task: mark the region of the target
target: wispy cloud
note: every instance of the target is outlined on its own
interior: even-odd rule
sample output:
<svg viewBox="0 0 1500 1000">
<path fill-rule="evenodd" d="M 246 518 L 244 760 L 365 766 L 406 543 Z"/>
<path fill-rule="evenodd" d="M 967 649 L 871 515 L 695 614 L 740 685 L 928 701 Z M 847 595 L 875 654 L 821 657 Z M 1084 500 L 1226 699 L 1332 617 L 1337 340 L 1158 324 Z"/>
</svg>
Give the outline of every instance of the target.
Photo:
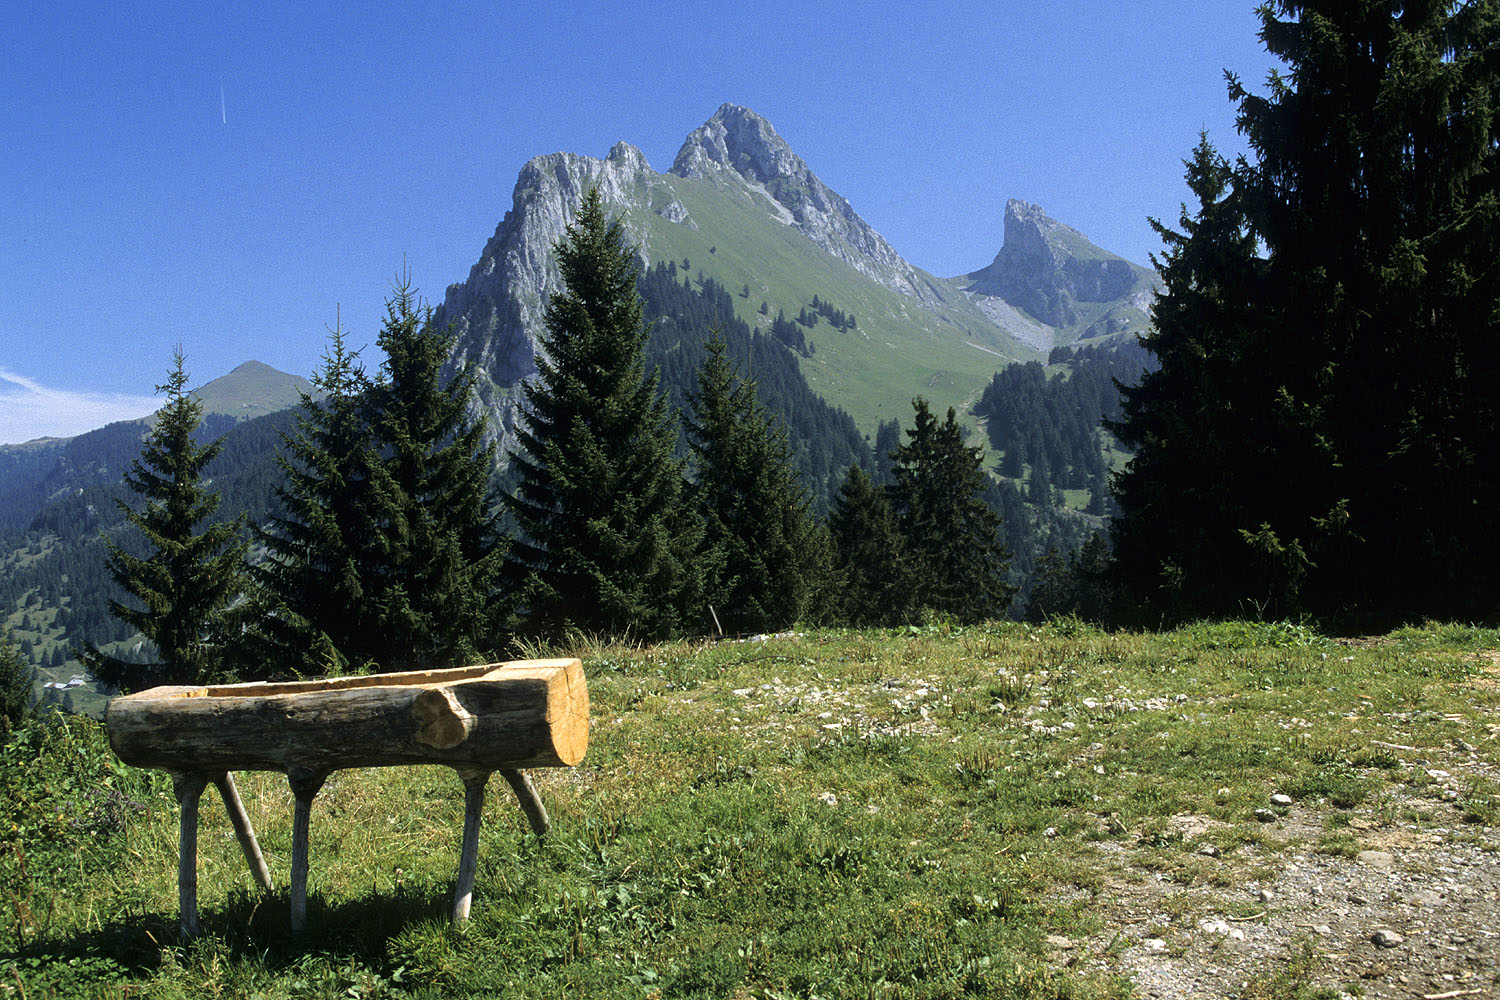
<svg viewBox="0 0 1500 1000">
<path fill-rule="evenodd" d="M 20 443 L 46 436 L 66 437 L 79 434 L 114 421 L 144 417 L 159 408 L 164 400 L 154 396 L 78 392 L 50 388 L 28 378 L 0 369 L 0 443 Z"/>
</svg>

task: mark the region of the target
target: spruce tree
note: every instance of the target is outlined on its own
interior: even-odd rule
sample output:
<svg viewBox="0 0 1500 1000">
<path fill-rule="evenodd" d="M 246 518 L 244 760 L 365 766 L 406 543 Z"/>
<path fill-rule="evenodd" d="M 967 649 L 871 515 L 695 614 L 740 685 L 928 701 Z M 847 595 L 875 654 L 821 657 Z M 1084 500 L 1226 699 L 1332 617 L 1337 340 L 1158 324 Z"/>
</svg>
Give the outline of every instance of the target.
<svg viewBox="0 0 1500 1000">
<path fill-rule="evenodd" d="M 579 213 L 555 248 L 564 287 L 547 305 L 536 379 L 525 384 L 516 433 L 521 447 L 512 453 L 519 481 L 505 502 L 521 530 L 510 555 L 510 572 L 520 585 L 517 600 L 523 630 L 554 635 L 569 625 L 611 635 L 656 638 L 710 627 L 695 558 L 703 532 L 685 501 L 682 463 L 672 456 L 677 432 L 659 388 L 658 374 L 645 371 L 643 352 L 648 332 L 637 287 L 638 263 L 618 219 L 608 220 L 596 187 L 585 195 Z"/>
<path fill-rule="evenodd" d="M 833 612 L 838 619 L 854 626 L 892 625 L 909 621 L 916 611 L 914 584 L 906 570 L 904 544 L 886 496 L 857 464 L 849 467 L 828 518 L 833 550 L 833 579 L 829 588 L 835 595 Z"/>
<path fill-rule="evenodd" d="M 692 497 L 705 526 L 705 566 L 711 568 L 705 597 L 723 631 L 733 634 L 781 629 L 795 623 L 807 608 L 809 597 L 826 570 L 826 545 L 820 544 L 819 529 L 812 517 L 807 492 L 797 483 L 784 426 L 772 420 L 757 400 L 755 383 L 737 374 L 728 359 L 725 341 L 717 329 L 707 340 L 707 356 L 699 372 L 696 393 L 691 394 L 686 430 L 697 475 Z"/>
<path fill-rule="evenodd" d="M 124 477 L 126 486 L 146 501 L 139 510 L 120 500 L 127 522 L 142 535 L 148 554 L 139 556 L 107 538 L 109 575 L 135 602 L 110 601 L 113 614 L 143 635 L 154 646 L 157 660 L 134 664 L 106 654 L 91 644 L 82 653 L 85 664 L 102 683 L 127 691 L 160 684 L 193 684 L 234 679 L 225 646 L 239 641 L 242 623 L 239 602 L 245 588 L 243 561 L 249 541 L 241 537 L 244 517 L 202 525 L 218 510 L 219 494 L 206 488 L 204 470 L 220 451 L 222 438 L 206 445 L 194 440 L 202 420 L 202 404 L 188 392 L 184 357 L 179 347 L 166 383 L 156 388 L 168 398 L 156 417 L 141 454 Z"/>
<path fill-rule="evenodd" d="M 486 442 L 486 420 L 470 416 L 476 373 L 466 364 L 444 379 L 457 335 L 431 324 L 431 310 L 422 304 L 404 275 L 386 304 L 387 316 L 376 342 L 386 356 L 380 381 L 365 393 L 369 421 L 380 456 L 380 477 L 370 482 L 382 496 L 375 508 L 383 518 L 365 587 L 379 620 L 380 663 L 384 669 L 462 665 L 496 648 L 500 642 L 499 595 L 506 546 L 492 512 L 497 500 L 489 488 L 496 447 Z"/>
<path fill-rule="evenodd" d="M 370 384 L 355 352 L 347 348 L 341 328 L 334 326 L 321 368 L 311 379 L 319 396 L 303 395 L 295 428 L 283 438 L 278 461 L 285 480 L 275 491 L 281 508 L 256 534 L 268 557 L 251 569 L 259 585 L 262 609 L 257 621 L 255 654 L 276 672 L 292 671 L 305 674 L 341 673 L 385 657 L 372 577 L 375 554 L 380 551 L 385 525 L 392 520 L 394 491 L 379 457 L 365 411 L 364 396 Z"/>
<path fill-rule="evenodd" d="M 982 448 L 966 446 L 952 407 L 940 424 L 923 398 L 914 399 L 915 418 L 907 440 L 895 450 L 894 483 L 887 489 L 908 556 L 916 605 L 967 623 L 1002 616 L 1014 591 L 1008 582 L 1009 556 L 999 536 L 1000 520 L 982 498 L 990 483 L 982 465 Z"/>
<path fill-rule="evenodd" d="M 1270 612 L 1287 613 L 1296 588 L 1268 576 L 1252 581 L 1245 572 L 1224 572 L 1227 567 L 1244 566 L 1248 554 L 1236 529 L 1283 484 L 1273 472 L 1276 454 L 1262 439 L 1269 426 L 1260 405 L 1275 374 L 1250 360 L 1256 338 L 1247 307 L 1261 268 L 1241 199 L 1232 188 L 1232 167 L 1202 134 L 1185 173 L 1197 210 L 1181 209 L 1178 232 L 1151 220 L 1167 249 L 1163 258 L 1153 258 L 1164 283 L 1153 309 L 1153 330 L 1140 341 L 1156 355 L 1161 367 L 1144 374 L 1137 386 L 1120 386 L 1124 419 L 1105 424 L 1135 455 L 1124 471 L 1113 476 L 1114 495 L 1125 512 L 1111 524 L 1118 579 L 1138 607 L 1135 618 L 1145 609 L 1174 618 L 1230 610 L 1240 601 L 1254 601 Z"/>
<path fill-rule="evenodd" d="M 1500 3 L 1280 2 L 1261 7 L 1262 40 L 1286 66 L 1258 96 L 1231 77 L 1230 89 L 1250 151 L 1201 211 L 1168 258 L 1167 292 L 1155 319 L 1165 376 L 1128 399 L 1123 432 L 1143 446 L 1120 491 L 1124 521 L 1117 535 L 1123 576 L 1144 600 L 1160 603 L 1150 564 L 1191 613 L 1307 613 L 1334 618 L 1395 620 L 1417 615 L 1493 615 L 1500 568 L 1500 527 L 1489 513 L 1500 478 L 1500 411 L 1492 375 L 1500 366 L 1500 150 L 1496 143 Z M 1196 427 L 1178 390 L 1224 399 L 1233 417 Z M 1154 522 L 1176 520 L 1186 526 L 1153 544 Z M 1216 291 L 1217 305 L 1196 294 L 1199 285 Z M 1223 495 L 1223 508 L 1201 502 Z"/>
</svg>

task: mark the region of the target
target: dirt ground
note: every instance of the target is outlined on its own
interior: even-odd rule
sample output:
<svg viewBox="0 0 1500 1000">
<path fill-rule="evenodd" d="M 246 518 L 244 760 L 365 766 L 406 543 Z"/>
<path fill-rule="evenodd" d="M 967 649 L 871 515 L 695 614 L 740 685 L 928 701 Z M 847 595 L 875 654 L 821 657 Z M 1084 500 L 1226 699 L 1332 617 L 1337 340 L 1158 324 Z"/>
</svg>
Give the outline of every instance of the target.
<svg viewBox="0 0 1500 1000">
<path fill-rule="evenodd" d="M 1112 874 L 1092 905 L 1101 907 L 1105 931 L 1086 940 L 1050 939 L 1059 960 L 1082 970 L 1101 969 L 1130 975 L 1143 997 L 1216 998 L 1241 995 L 1250 983 L 1304 962 L 1311 982 L 1353 997 L 1439 999 L 1500 996 L 1500 827 L 1466 822 L 1458 798 L 1476 777 L 1500 780 L 1500 768 L 1461 738 L 1438 751 L 1390 745 L 1405 769 L 1421 769 L 1420 794 L 1407 793 L 1353 811 L 1346 828 L 1348 849 L 1338 853 L 1313 850 L 1329 833 L 1330 806 L 1293 803 L 1264 825 L 1265 843 L 1235 849 L 1223 857 L 1207 845 L 1191 857 L 1191 880 L 1161 870 L 1161 852 L 1108 840 L 1095 845 Z M 1172 828 L 1190 848 L 1212 830 L 1215 821 L 1187 815 L 1174 817 Z M 1486 743 L 1500 731 L 1500 718 L 1487 716 L 1469 720 Z M 1478 684 L 1500 684 L 1500 654 L 1488 654 L 1494 661 Z"/>
</svg>

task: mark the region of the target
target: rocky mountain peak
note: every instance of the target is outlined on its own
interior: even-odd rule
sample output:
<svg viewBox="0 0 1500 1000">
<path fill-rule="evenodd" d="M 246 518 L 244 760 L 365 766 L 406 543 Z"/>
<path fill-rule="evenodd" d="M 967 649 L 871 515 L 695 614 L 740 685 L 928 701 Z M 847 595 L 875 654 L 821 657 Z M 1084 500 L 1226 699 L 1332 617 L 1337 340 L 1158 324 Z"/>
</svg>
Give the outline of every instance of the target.
<svg viewBox="0 0 1500 1000">
<path fill-rule="evenodd" d="M 791 149 L 767 120 L 748 108 L 725 102 L 709 120 L 689 134 L 674 161 L 671 173 L 684 177 L 697 178 L 711 175 L 716 168 L 730 168 L 750 180 L 763 184 L 772 179 L 810 174 L 806 165 Z"/>
<path fill-rule="evenodd" d="M 1014 262 L 1024 262 L 1033 266 L 1054 266 L 1067 254 L 1054 238 L 1060 230 L 1067 230 L 1083 239 L 1082 235 L 1047 216 L 1042 206 L 1015 199 L 1008 199 L 1005 210 L 1002 248 L 996 258 L 1007 257 Z"/>
<path fill-rule="evenodd" d="M 828 253 L 889 288 L 929 304 L 939 296 L 887 242 L 855 212 L 849 202 L 821 181 L 766 119 L 748 108 L 725 102 L 709 120 L 688 135 L 669 172 L 683 178 L 713 182 L 738 181 L 763 198 L 778 220 L 797 229 Z"/>
<path fill-rule="evenodd" d="M 627 172 L 634 173 L 650 172 L 651 168 L 643 152 L 637 147 L 623 140 L 616 143 L 607 154 L 606 161 Z"/>
<path fill-rule="evenodd" d="M 1051 327 L 1064 328 L 1078 326 L 1091 311 L 1081 304 L 1126 301 L 1131 307 L 1143 310 L 1149 306 L 1152 278 L 1150 272 L 1095 246 L 1081 232 L 1049 217 L 1041 206 L 1012 198 L 1006 203 L 1003 244 L 990 266 L 963 276 L 967 292 L 979 299 L 999 299 Z M 1114 327 L 1107 322 L 1096 332 L 1114 332 Z"/>
</svg>

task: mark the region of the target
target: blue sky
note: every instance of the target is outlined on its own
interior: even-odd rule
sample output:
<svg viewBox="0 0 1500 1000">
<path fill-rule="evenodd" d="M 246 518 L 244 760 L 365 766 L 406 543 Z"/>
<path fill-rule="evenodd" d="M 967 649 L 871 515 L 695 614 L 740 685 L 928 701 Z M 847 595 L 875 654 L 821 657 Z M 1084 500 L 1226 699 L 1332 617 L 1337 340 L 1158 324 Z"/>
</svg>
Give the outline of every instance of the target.
<svg viewBox="0 0 1500 1000">
<path fill-rule="evenodd" d="M 6 57 L 0 64 L 0 277 L 0 443 L 78 431 L 154 409 L 153 393 L 180 342 L 196 385 L 253 358 L 304 376 L 314 369 L 336 314 L 355 345 L 374 343 L 390 282 L 405 262 L 425 298 L 438 303 L 447 284 L 462 281 L 507 208 L 518 169 L 532 156 L 562 150 L 600 157 L 623 138 L 665 171 L 684 137 L 728 100 L 762 113 L 813 169 L 914 264 L 945 277 L 985 266 L 1000 247 L 1005 200 L 1031 200 L 1105 247 L 1141 263 L 1159 247 L 1145 217 L 1173 218 L 1186 195 L 1181 164 L 1204 127 L 1223 150 L 1241 150 L 1221 72 L 1228 67 L 1256 85 L 1268 70 L 1250 0 L 1064 0 L 1002 3 L 516 4 L 246 4 L 208 3 L 22 5 L 8 15 Z"/>
</svg>

